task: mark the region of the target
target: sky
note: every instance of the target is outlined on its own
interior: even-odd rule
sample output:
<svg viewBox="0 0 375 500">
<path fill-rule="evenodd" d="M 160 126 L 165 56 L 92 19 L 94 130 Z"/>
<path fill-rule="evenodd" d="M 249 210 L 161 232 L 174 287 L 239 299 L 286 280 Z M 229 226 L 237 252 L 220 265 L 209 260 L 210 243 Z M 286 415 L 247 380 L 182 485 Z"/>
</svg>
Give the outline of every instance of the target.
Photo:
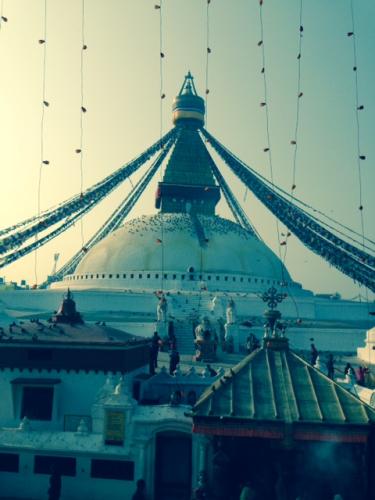
<svg viewBox="0 0 375 500">
<path fill-rule="evenodd" d="M 159 11 L 153 7 L 158 0 L 85 0 L 84 37 L 87 48 L 83 57 L 83 93 L 86 112 L 83 117 L 83 182 L 86 189 L 139 154 L 160 137 L 160 126 L 165 133 L 171 128 L 171 104 L 188 70 L 193 73 L 198 92 L 204 97 L 206 84 L 207 24 L 207 0 L 162 0 L 162 88 L 166 96 L 160 107 L 160 34 Z M 9 21 L 0 23 L 0 158 L 1 172 L 0 227 L 6 227 L 37 213 L 39 172 L 42 139 L 45 159 L 51 162 L 42 169 L 40 204 L 44 210 L 80 192 L 80 158 L 75 152 L 80 143 L 81 97 L 82 0 L 47 0 L 46 45 L 39 44 L 44 28 L 44 0 L 2 0 L 3 14 Z M 346 35 L 352 28 L 349 0 L 303 0 L 300 117 L 295 196 L 360 232 L 355 94 L 352 39 Z M 264 101 L 258 0 L 211 0 L 209 11 L 209 43 L 207 129 L 240 158 L 265 177 L 270 178 L 268 155 L 262 151 L 267 145 L 265 110 L 259 104 Z M 263 14 L 270 139 L 275 183 L 289 192 L 292 182 L 293 148 L 289 142 L 295 136 L 300 0 L 263 0 Z M 366 236 L 375 240 L 374 214 L 375 210 L 375 142 L 372 137 L 375 114 L 375 2 L 371 0 L 353 0 L 358 63 L 359 101 L 366 107 L 360 114 L 360 147 L 367 160 L 361 163 L 365 228 Z M 350 299 L 366 291 L 305 248 L 296 238 L 290 237 L 285 263 L 294 280 L 317 293 L 338 292 Z M 82 246 L 80 223 L 39 250 L 36 265 L 34 254 L 0 270 L 6 280 L 42 282 L 53 266 L 53 254 L 59 252 L 61 265 Z M 223 172 L 248 215 L 266 243 L 278 254 L 279 245 L 274 218 L 223 166 Z M 130 180 L 126 182 L 83 220 L 84 240 L 88 239 L 130 190 Z M 128 218 L 155 212 L 154 198 L 157 176 Z M 49 107 L 45 109 L 43 135 L 41 129 L 44 46 L 46 50 L 45 91 Z M 232 217 L 222 201 L 218 210 L 222 216 Z M 132 177 L 133 184 L 144 170 Z"/>
</svg>

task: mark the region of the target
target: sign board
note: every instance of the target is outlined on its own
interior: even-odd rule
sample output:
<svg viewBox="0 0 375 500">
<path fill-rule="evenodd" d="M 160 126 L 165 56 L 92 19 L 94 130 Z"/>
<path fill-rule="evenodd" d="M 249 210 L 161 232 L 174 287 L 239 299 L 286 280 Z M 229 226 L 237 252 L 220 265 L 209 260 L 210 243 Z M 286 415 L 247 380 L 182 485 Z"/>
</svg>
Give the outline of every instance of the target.
<svg viewBox="0 0 375 500">
<path fill-rule="evenodd" d="M 125 434 L 125 412 L 121 411 L 106 410 L 105 431 L 105 444 L 110 445 L 115 445 L 122 446 L 124 442 Z"/>
</svg>

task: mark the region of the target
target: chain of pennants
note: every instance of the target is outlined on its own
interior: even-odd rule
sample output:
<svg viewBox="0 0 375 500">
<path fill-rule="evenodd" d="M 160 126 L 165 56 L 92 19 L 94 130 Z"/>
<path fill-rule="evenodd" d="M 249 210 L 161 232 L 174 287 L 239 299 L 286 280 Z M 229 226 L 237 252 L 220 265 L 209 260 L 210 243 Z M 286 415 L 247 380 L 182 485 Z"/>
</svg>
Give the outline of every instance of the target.
<svg viewBox="0 0 375 500">
<path fill-rule="evenodd" d="M 223 193 L 228 205 L 232 212 L 238 224 L 251 233 L 256 237 L 259 237 L 247 216 L 238 202 L 226 181 L 210 156 L 210 166 L 215 178 Z"/>
<path fill-rule="evenodd" d="M 61 204 L 56 208 L 49 210 L 38 216 L 6 229 L 1 233 L 6 234 L 11 233 L 14 227 L 21 228 L 20 230 L 0 240 L 0 254 L 3 254 L 21 246 L 24 242 L 43 231 L 67 218 L 62 225 L 36 242 L 28 246 L 7 255 L 0 260 L 0 268 L 5 266 L 43 245 L 48 241 L 60 234 L 73 224 L 74 222 L 93 208 L 103 199 L 161 149 L 176 135 L 176 130 L 172 129 L 160 139 L 139 156 L 84 192 L 84 193 L 77 195 Z"/>
<path fill-rule="evenodd" d="M 319 224 L 308 214 L 275 191 L 273 187 L 269 186 L 249 167 L 228 150 L 207 131 L 203 128 L 201 132 L 206 140 L 234 173 L 253 193 L 281 222 L 312 251 L 322 257 L 332 265 L 348 276 L 375 292 L 375 258 L 369 254 L 338 237 Z"/>
<path fill-rule="evenodd" d="M 80 249 L 66 264 L 55 273 L 54 277 L 54 281 L 60 281 L 65 275 L 73 273 L 76 267 L 87 252 L 95 245 L 109 234 L 119 228 L 124 220 L 132 209 L 162 164 L 167 155 L 176 141 L 176 136 L 167 142 L 158 157 L 129 194 L 111 215 L 104 224 L 90 239 L 86 244 L 84 248 Z"/>
<path fill-rule="evenodd" d="M 57 272 L 57 280 L 67 273 L 72 272 L 87 250 L 112 231 L 117 229 L 141 195 L 171 149 L 178 139 L 178 126 L 171 130 L 139 156 L 81 194 L 73 197 L 54 208 L 46 211 L 39 216 L 31 218 L 1 231 L 0 235 L 7 235 L 0 240 L 0 254 L 7 254 L 0 261 L 0 268 L 15 261 L 44 244 L 70 227 L 77 220 L 95 206 L 126 179 L 135 172 L 159 151 L 160 155 L 128 196 L 84 247 Z M 375 292 L 375 258 L 361 249 L 340 238 L 324 227 L 313 217 L 280 194 L 279 189 L 269 183 L 227 149 L 206 130 L 202 128 L 201 133 L 207 142 L 224 161 L 234 173 L 273 214 L 298 238 L 310 249 L 345 274 Z M 241 225 L 254 234 L 254 229 L 212 159 L 211 168 L 236 219 Z M 51 232 L 29 245 L 22 247 L 25 242 L 36 235 L 61 221 L 65 221 Z"/>
</svg>

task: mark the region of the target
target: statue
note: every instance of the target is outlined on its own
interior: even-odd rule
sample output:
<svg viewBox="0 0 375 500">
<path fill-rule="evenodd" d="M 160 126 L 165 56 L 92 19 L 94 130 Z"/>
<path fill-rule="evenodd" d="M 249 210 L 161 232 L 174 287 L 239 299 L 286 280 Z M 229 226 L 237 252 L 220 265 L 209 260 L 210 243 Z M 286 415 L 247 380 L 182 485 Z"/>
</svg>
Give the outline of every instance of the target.
<svg viewBox="0 0 375 500">
<path fill-rule="evenodd" d="M 197 351 L 195 359 L 199 361 L 211 362 L 216 360 L 217 338 L 214 330 L 211 326 L 209 319 L 207 317 L 203 317 L 202 321 L 195 329 L 195 344 Z"/>
<path fill-rule="evenodd" d="M 226 322 L 227 324 L 231 324 L 236 323 L 237 318 L 236 317 L 236 307 L 233 299 L 230 299 L 227 306 L 226 311 Z"/>
<path fill-rule="evenodd" d="M 195 334 L 196 340 L 210 340 L 211 338 L 211 327 L 209 319 L 205 316 L 202 320 L 200 324 L 195 328 Z"/>
<path fill-rule="evenodd" d="M 157 306 L 157 321 L 166 322 L 167 320 L 167 314 L 168 306 L 167 301 L 164 295 L 161 295 Z"/>
</svg>

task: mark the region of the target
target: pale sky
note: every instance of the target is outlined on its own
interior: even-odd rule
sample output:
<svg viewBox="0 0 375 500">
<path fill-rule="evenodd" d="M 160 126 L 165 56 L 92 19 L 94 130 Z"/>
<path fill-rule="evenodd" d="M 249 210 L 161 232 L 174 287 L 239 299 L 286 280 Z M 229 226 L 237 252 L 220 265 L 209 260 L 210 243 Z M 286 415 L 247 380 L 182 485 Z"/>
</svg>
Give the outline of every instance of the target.
<svg viewBox="0 0 375 500">
<path fill-rule="evenodd" d="M 85 39 L 88 49 L 84 54 L 84 100 L 87 112 L 84 116 L 84 184 L 87 188 L 139 154 L 160 136 L 159 11 L 154 9 L 155 0 L 85 0 Z M 301 101 L 297 164 L 296 196 L 356 230 L 360 230 L 353 60 L 352 40 L 346 34 L 351 31 L 350 0 L 304 0 L 301 72 L 303 97 Z M 37 189 L 40 160 L 43 45 L 37 43 L 43 36 L 44 0 L 3 0 L 3 14 L 9 21 L 1 24 L 0 35 L 0 156 L 1 168 L 0 227 L 5 227 L 37 213 Z M 259 14 L 259 0 L 210 0 L 210 32 L 208 130 L 254 169 L 268 178 L 270 174 L 267 154 L 262 149 L 267 146 L 265 112 L 259 104 L 263 99 Z M 44 134 L 45 158 L 51 163 L 42 170 L 41 205 L 44 210 L 80 191 L 80 158 L 75 152 L 80 140 L 80 94 L 81 0 L 47 0 L 46 95 L 50 105 L 45 111 Z M 290 144 L 295 128 L 299 23 L 299 0 L 264 0 L 263 13 L 271 145 L 275 182 L 288 191 L 291 185 L 293 148 Z M 189 69 L 193 73 L 198 92 L 204 96 L 206 72 L 206 0 L 163 0 L 163 78 L 166 97 L 163 103 L 163 132 L 171 127 L 171 103 Z M 360 114 L 360 133 L 361 151 L 368 158 L 361 164 L 363 180 L 363 199 L 366 235 L 375 240 L 374 214 L 375 146 L 373 127 L 375 116 L 375 0 L 354 0 L 360 103 L 366 107 Z M 353 297 L 365 291 L 309 251 L 296 238 L 290 238 L 286 264 L 293 278 L 315 292 L 340 292 L 346 297 Z M 267 244 L 278 254 L 278 244 L 273 217 L 250 194 L 243 203 L 245 188 L 229 174 L 227 178 L 247 213 Z M 54 252 L 61 253 L 60 265 L 81 247 L 80 228 L 79 224 L 39 250 L 37 272 L 39 283 L 52 270 Z M 84 233 L 87 240 L 131 188 L 127 182 L 84 219 Z M 25 279 L 34 284 L 34 256 L 30 255 L 0 271 L 9 280 Z M 153 212 L 156 178 L 129 217 Z M 227 208 L 221 202 L 218 213 L 230 217 Z"/>
</svg>

